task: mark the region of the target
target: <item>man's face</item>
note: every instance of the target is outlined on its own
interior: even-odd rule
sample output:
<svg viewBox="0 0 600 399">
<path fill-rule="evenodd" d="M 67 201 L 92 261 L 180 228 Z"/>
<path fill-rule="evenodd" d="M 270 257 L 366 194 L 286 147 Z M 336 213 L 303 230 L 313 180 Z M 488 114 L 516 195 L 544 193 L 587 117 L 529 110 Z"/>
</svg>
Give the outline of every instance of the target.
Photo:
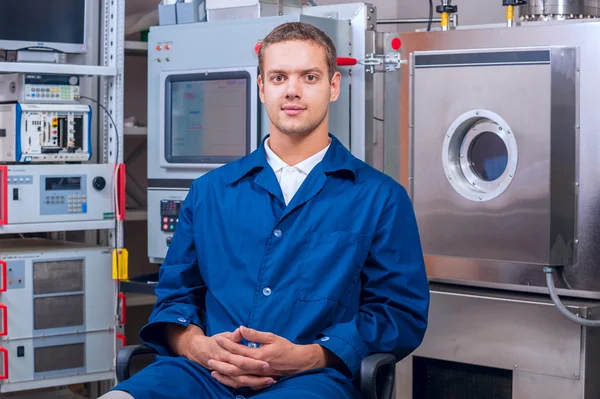
<svg viewBox="0 0 600 399">
<path fill-rule="evenodd" d="M 291 136 L 302 136 L 313 132 L 319 125 L 325 121 L 328 114 L 329 103 L 338 99 L 340 84 L 340 75 L 337 71 L 329 82 L 327 62 L 324 49 L 315 43 L 306 41 L 289 41 L 270 45 L 265 50 L 263 60 L 264 81 L 261 75 L 258 79 L 261 101 L 265 104 L 268 115 L 273 125 L 282 133 Z"/>
</svg>

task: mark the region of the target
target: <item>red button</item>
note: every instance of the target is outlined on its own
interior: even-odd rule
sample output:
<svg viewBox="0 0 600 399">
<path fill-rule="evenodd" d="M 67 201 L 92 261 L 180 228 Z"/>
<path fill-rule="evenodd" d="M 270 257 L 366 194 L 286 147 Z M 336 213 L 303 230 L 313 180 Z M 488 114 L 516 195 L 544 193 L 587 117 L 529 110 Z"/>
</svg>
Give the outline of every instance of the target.
<svg viewBox="0 0 600 399">
<path fill-rule="evenodd" d="M 160 51 L 161 50 L 161 46 L 159 45 L 157 45 L 156 48 L 156 50 Z"/>
<path fill-rule="evenodd" d="M 166 224 L 163 225 L 163 230 L 168 230 L 168 225 Z"/>
<path fill-rule="evenodd" d="M 400 49 L 402 44 L 400 39 L 396 37 L 397 38 L 392 39 L 391 44 L 392 49 L 396 50 L 396 51 Z"/>
<path fill-rule="evenodd" d="M 258 54 L 261 46 L 261 42 L 257 42 L 259 43 L 256 43 L 254 50 L 256 54 Z"/>
<path fill-rule="evenodd" d="M 165 50 L 170 50 L 170 46 L 171 45 L 167 44 L 164 46 Z"/>
<path fill-rule="evenodd" d="M 163 220 L 164 223 L 167 223 L 168 222 L 168 218 L 166 217 L 164 217 Z"/>
</svg>

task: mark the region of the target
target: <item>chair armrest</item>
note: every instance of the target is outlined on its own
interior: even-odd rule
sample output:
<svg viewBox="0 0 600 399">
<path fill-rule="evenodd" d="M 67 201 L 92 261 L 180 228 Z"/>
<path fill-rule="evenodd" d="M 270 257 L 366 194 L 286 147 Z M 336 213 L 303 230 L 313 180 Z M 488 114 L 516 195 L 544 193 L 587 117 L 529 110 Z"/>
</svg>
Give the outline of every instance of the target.
<svg viewBox="0 0 600 399">
<path fill-rule="evenodd" d="M 395 371 L 396 361 L 395 356 L 388 354 L 374 354 L 364 358 L 361 364 L 360 379 L 360 384 L 361 394 L 363 399 L 392 399 L 395 381 Z"/>
<path fill-rule="evenodd" d="M 157 354 L 156 350 L 150 346 L 142 345 L 130 345 L 124 347 L 120 349 L 117 355 L 116 366 L 116 376 L 118 383 L 127 380 L 130 376 L 130 367 L 131 359 L 135 356 L 139 355 L 152 354 Z"/>
</svg>

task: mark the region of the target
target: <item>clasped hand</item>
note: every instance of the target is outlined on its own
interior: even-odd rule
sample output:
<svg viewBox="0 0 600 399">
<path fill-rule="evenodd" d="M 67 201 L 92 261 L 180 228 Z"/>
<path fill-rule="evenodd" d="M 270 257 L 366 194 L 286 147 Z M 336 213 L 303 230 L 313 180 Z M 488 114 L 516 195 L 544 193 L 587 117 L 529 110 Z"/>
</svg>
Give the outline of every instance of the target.
<svg viewBox="0 0 600 399">
<path fill-rule="evenodd" d="M 211 375 L 222 384 L 237 389 L 243 387 L 248 387 L 255 390 L 263 389 L 275 383 L 278 377 L 325 366 L 324 353 L 319 345 L 296 345 L 284 338 L 273 334 L 241 327 L 232 333 L 219 334 L 206 339 L 201 364 L 211 371 Z M 262 345 L 258 348 L 250 348 L 240 343 L 242 338 Z"/>
</svg>

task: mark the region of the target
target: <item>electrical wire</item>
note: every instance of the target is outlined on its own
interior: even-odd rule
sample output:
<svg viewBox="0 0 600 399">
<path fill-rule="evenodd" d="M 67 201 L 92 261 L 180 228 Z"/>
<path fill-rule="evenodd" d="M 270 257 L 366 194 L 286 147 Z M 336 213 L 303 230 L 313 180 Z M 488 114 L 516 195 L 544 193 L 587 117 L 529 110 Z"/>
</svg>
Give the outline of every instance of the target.
<svg viewBox="0 0 600 399">
<path fill-rule="evenodd" d="M 565 307 L 558 296 L 557 293 L 553 278 L 553 274 L 556 269 L 555 267 L 544 267 L 544 271 L 546 274 L 546 281 L 550 295 L 553 302 L 561 314 L 570 320 L 574 322 L 583 326 L 590 327 L 600 327 L 600 320 L 591 320 L 582 318 L 574 314 Z"/>
<path fill-rule="evenodd" d="M 427 29 L 427 31 L 431 31 L 431 29 L 433 18 L 433 0 L 429 0 L 429 19 Z"/>
<path fill-rule="evenodd" d="M 114 188 L 113 192 L 115 204 L 114 203 L 115 215 L 114 248 L 115 252 L 117 283 L 119 280 L 120 275 L 119 270 L 119 266 L 118 229 L 119 211 L 118 196 L 117 181 L 120 165 L 116 162 L 116 167 L 114 173 L 115 175 L 113 179 L 114 184 Z M 109 118 L 114 127 L 116 135 L 116 144 L 117 152 L 118 154 L 120 142 L 119 139 L 119 134 L 117 126 L 109 111 L 98 101 L 92 98 L 80 95 L 79 98 L 86 99 L 92 101 L 98 105 L 106 114 Z M 117 305 L 118 308 L 118 302 Z"/>
</svg>

